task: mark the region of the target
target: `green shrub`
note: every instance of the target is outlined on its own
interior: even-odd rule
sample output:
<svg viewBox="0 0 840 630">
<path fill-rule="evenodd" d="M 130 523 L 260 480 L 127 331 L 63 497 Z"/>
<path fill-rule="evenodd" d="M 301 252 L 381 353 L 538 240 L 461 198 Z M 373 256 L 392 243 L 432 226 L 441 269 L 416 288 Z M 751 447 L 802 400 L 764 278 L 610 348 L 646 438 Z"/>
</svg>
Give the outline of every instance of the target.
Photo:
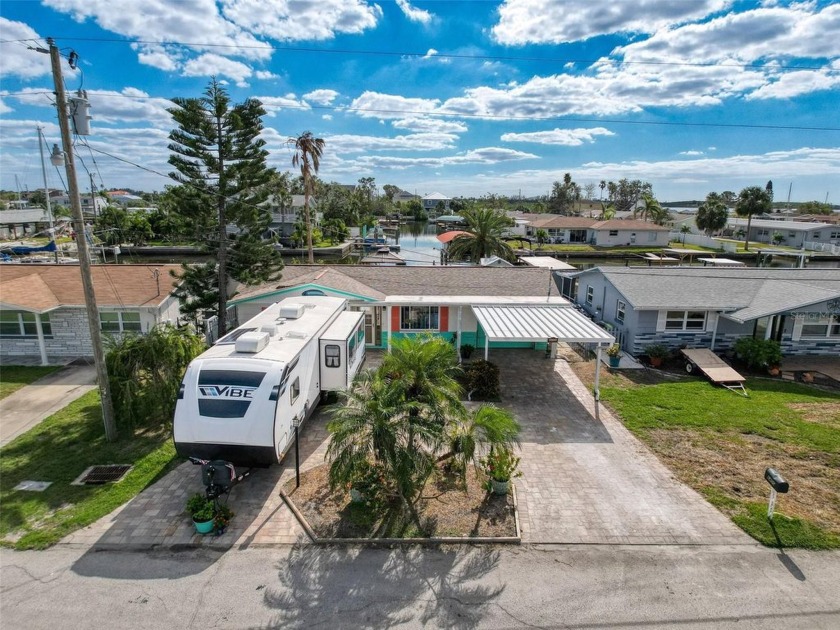
<svg viewBox="0 0 840 630">
<path fill-rule="evenodd" d="M 465 390 L 470 393 L 471 400 L 498 400 L 500 396 L 500 390 L 499 369 L 497 365 L 491 362 L 482 359 L 466 365 L 464 368 L 465 376 Z"/>
<path fill-rule="evenodd" d="M 734 347 L 736 357 L 745 363 L 749 368 L 759 370 L 764 370 L 772 366 L 776 366 L 780 365 L 782 358 L 780 344 L 773 340 L 769 340 L 750 338 L 745 337 L 737 340 Z"/>
</svg>

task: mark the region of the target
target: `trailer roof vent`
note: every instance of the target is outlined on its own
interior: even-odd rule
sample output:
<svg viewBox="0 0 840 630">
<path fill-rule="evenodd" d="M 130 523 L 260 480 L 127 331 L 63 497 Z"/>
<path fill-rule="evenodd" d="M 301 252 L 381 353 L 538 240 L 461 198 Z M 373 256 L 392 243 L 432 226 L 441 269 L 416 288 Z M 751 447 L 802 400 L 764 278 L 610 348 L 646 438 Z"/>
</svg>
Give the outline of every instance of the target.
<svg viewBox="0 0 840 630">
<path fill-rule="evenodd" d="M 260 333 L 265 333 L 269 335 L 269 337 L 275 337 L 278 331 L 276 325 L 272 324 L 264 325 L 260 328 Z"/>
<path fill-rule="evenodd" d="M 268 345 L 270 338 L 269 334 L 265 332 L 250 332 L 244 334 L 237 338 L 235 348 L 236 352 L 249 353 L 256 353 L 261 351 Z"/>
<path fill-rule="evenodd" d="M 305 332 L 299 331 L 289 331 L 286 335 L 287 338 L 296 339 L 304 339 L 308 336 Z"/>
<path fill-rule="evenodd" d="M 288 303 L 283 303 L 280 308 L 278 317 L 290 319 L 297 319 L 301 317 L 305 310 L 305 304 L 290 302 Z"/>
</svg>

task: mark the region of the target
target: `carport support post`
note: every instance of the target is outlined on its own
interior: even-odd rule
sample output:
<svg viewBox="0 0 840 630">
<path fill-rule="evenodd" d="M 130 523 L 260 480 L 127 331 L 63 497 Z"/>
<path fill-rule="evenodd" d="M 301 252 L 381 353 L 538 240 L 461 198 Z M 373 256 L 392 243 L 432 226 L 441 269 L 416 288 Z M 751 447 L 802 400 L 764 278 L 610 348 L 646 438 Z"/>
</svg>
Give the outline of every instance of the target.
<svg viewBox="0 0 840 630">
<path fill-rule="evenodd" d="M 599 384 L 600 376 L 601 354 L 601 344 L 599 343 L 596 347 L 596 362 L 595 373 L 594 388 L 594 392 L 595 402 L 599 401 L 600 397 Z"/>
<path fill-rule="evenodd" d="M 488 360 L 489 352 L 489 336 L 485 335 L 485 354 L 484 358 L 486 362 Z"/>
<path fill-rule="evenodd" d="M 462 306 L 458 306 L 457 329 L 457 334 L 456 347 L 458 358 L 458 362 L 461 363 L 462 362 L 461 353 L 461 338 L 462 332 L 461 328 Z"/>
<path fill-rule="evenodd" d="M 296 488 L 300 488 L 300 472 L 299 449 L 299 423 L 296 418 L 294 422 L 295 442 L 295 462 L 296 484 Z"/>
</svg>

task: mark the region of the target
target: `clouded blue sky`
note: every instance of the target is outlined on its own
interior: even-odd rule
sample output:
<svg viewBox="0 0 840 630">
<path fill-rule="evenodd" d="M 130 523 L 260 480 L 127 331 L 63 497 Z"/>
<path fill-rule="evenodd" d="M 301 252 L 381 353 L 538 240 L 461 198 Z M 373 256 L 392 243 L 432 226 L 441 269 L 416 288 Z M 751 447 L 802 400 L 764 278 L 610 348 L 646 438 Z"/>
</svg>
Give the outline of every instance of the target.
<svg viewBox="0 0 840 630">
<path fill-rule="evenodd" d="M 99 186 L 162 190 L 168 167 L 169 98 L 199 96 L 212 74 L 224 81 L 234 101 L 258 97 L 267 110 L 265 135 L 273 167 L 292 170 L 288 138 L 309 129 L 327 142 L 320 174 L 325 180 L 352 183 L 365 176 L 423 194 L 436 191 L 449 195 L 542 195 L 567 171 L 581 184 L 624 177 L 650 180 L 659 199 L 702 198 L 706 193 L 774 182 L 777 198 L 784 198 L 792 182 L 792 200 L 840 200 L 840 4 L 829 2 L 747 2 L 731 0 L 580 0 L 440 1 L 293 0 L 2 0 L 0 12 L 0 188 L 42 188 L 35 127 L 42 124 L 49 143 L 59 141 L 48 56 L 28 49 L 53 36 L 64 53 L 78 52 L 80 72 L 64 67 L 68 90 L 85 89 L 92 105 L 93 133 L 75 147 Z M 149 169 L 143 170 L 99 152 L 105 152 Z M 87 191 L 87 174 L 81 169 L 81 187 Z M 49 185 L 61 186 L 53 169 Z"/>
</svg>

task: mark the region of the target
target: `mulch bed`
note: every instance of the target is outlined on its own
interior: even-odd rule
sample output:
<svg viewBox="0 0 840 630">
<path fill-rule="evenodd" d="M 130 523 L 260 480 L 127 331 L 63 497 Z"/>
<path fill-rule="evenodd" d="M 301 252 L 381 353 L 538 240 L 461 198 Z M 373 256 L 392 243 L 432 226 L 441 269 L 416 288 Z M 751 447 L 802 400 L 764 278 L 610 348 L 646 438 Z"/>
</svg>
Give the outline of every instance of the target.
<svg viewBox="0 0 840 630">
<path fill-rule="evenodd" d="M 483 475 L 480 479 L 472 467 L 468 470 L 466 492 L 460 481 L 441 469 L 429 479 L 415 507 L 422 523 L 422 529 L 409 519 L 385 522 L 364 504 L 351 503 L 348 490 L 339 489 L 331 493 L 327 478 L 328 466 L 325 464 L 301 474 L 301 485 L 296 490 L 294 478 L 283 488 L 304 516 L 315 533 L 319 538 L 426 537 L 511 537 L 516 535 L 513 499 L 511 495 L 497 496 L 485 491 Z"/>
</svg>

